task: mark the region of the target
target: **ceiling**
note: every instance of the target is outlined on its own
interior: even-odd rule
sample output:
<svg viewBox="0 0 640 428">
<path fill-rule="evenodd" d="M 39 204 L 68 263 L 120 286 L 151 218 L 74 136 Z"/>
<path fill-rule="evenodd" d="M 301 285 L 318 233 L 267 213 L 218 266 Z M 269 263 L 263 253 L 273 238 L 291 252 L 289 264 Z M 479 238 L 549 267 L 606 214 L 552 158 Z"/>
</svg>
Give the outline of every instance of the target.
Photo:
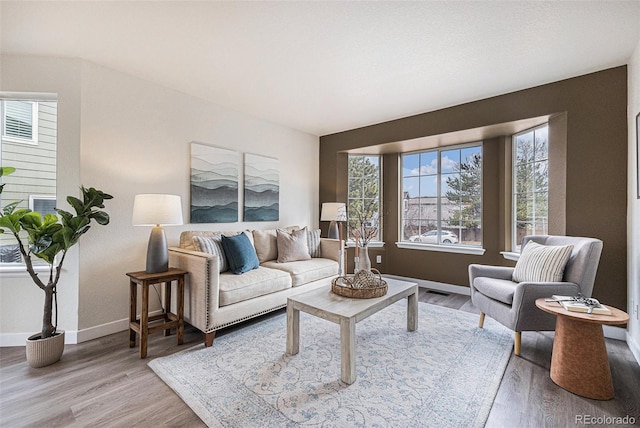
<svg viewBox="0 0 640 428">
<path fill-rule="evenodd" d="M 140 1 L 118 2 L 111 1 L 39 2 L 3 0 L 0 4 L 2 53 L 82 58 L 212 102 L 228 108 L 319 136 L 447 107 L 626 64 L 640 38 L 640 1 L 547 2 L 543 1 L 407 2 L 296 2 Z"/>
</svg>

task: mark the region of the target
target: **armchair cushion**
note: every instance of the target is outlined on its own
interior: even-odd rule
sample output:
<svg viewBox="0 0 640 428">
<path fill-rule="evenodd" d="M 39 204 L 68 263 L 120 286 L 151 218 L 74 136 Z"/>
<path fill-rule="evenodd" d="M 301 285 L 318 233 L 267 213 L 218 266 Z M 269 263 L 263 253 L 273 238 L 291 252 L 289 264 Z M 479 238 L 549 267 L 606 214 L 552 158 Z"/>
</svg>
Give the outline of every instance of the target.
<svg viewBox="0 0 640 428">
<path fill-rule="evenodd" d="M 495 300 L 497 300 L 508 305 L 512 305 L 517 283 L 510 280 L 500 279 L 485 277 L 479 277 L 474 280 L 473 285 L 479 292 Z"/>
<path fill-rule="evenodd" d="M 513 272 L 513 281 L 518 282 L 557 282 L 562 281 L 564 274 L 565 267 L 571 255 L 573 245 L 554 246 L 542 245 L 530 240 L 524 247 Z"/>
</svg>

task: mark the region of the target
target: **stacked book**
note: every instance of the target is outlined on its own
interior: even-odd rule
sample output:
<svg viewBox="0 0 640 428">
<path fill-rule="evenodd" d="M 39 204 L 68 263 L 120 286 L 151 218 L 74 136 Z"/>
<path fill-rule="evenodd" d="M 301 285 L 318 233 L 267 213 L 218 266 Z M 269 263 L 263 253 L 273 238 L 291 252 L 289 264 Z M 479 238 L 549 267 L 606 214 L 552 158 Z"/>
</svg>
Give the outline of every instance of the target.
<svg viewBox="0 0 640 428">
<path fill-rule="evenodd" d="M 601 315 L 611 315 L 611 310 L 605 306 L 599 303 L 596 299 L 580 297 L 581 296 L 569 296 L 553 295 L 551 301 L 559 302 L 567 311 L 589 313 Z"/>
</svg>

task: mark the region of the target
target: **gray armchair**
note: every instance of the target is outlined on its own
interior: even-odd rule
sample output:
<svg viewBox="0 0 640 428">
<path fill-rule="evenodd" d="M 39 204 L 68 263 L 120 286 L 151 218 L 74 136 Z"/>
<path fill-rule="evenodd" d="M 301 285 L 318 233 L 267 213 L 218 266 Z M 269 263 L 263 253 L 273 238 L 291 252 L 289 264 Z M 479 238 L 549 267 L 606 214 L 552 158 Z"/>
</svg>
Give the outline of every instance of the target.
<svg viewBox="0 0 640 428">
<path fill-rule="evenodd" d="M 572 252 L 565 268 L 563 282 L 512 282 L 512 274 L 515 268 L 474 264 L 469 265 L 469 276 L 472 302 L 480 311 L 479 328 L 483 327 L 485 313 L 489 316 L 515 332 L 514 341 L 514 353 L 520 356 L 521 331 L 551 331 L 555 329 L 555 317 L 538 309 L 535 305 L 535 300 L 541 297 L 549 297 L 554 294 L 574 296 L 580 293 L 586 297 L 591 297 L 598 265 L 603 245 L 602 240 L 591 238 L 543 235 L 531 235 L 523 238 L 522 249 L 530 240 L 542 245 L 573 245 Z"/>
</svg>

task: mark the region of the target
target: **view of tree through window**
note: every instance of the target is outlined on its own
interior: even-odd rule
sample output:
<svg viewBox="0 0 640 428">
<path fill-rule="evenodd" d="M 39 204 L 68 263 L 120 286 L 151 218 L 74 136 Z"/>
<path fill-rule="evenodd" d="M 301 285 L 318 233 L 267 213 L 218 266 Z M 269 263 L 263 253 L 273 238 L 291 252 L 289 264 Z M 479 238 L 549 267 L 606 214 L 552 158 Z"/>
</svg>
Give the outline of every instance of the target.
<svg viewBox="0 0 640 428">
<path fill-rule="evenodd" d="M 459 244 L 480 246 L 482 242 L 482 148 L 480 142 L 469 145 L 402 155 L 402 241 L 430 244 Z"/>
<path fill-rule="evenodd" d="M 513 247 L 515 251 L 519 251 L 523 236 L 534 234 L 548 234 L 548 124 L 532 129 L 513 136 L 513 205 L 514 209 L 513 218 Z"/>
<path fill-rule="evenodd" d="M 359 230 L 359 238 L 365 240 L 365 242 L 381 240 L 381 214 L 380 192 L 381 168 L 379 156 L 349 155 L 348 162 L 348 174 L 347 235 L 348 239 L 355 239 L 355 233 Z"/>
</svg>

